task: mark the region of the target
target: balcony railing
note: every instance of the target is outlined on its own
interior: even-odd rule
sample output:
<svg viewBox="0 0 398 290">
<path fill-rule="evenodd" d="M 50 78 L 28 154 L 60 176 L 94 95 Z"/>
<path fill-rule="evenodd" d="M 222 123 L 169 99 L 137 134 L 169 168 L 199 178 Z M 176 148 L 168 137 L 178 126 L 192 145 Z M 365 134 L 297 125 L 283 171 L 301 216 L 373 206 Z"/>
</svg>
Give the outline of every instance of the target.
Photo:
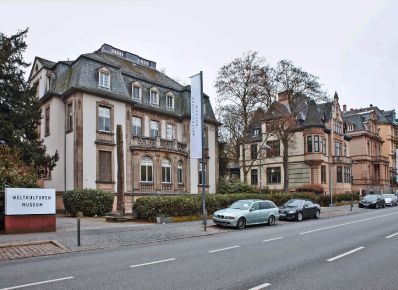
<svg viewBox="0 0 398 290">
<path fill-rule="evenodd" d="M 388 162 L 388 157 L 383 156 L 379 155 L 374 156 L 366 155 L 355 155 L 350 157 L 354 160 L 366 160 L 370 161 L 374 163 Z"/>
<path fill-rule="evenodd" d="M 162 183 L 162 191 L 171 191 L 173 190 L 173 186 L 172 184 Z"/>
<path fill-rule="evenodd" d="M 355 179 L 354 177 L 353 182 L 353 184 L 356 185 L 385 185 L 389 184 L 389 180 L 385 179 L 379 179 L 375 178 L 367 179 Z"/>
<path fill-rule="evenodd" d="M 384 156 L 372 156 L 371 159 L 373 163 L 383 163 L 388 162 L 388 158 Z"/>
<path fill-rule="evenodd" d="M 187 144 L 183 142 L 179 142 L 178 140 L 174 139 L 171 140 L 158 137 L 154 138 L 150 137 L 136 136 L 132 136 L 131 141 L 131 147 L 135 148 L 152 149 L 163 149 L 168 151 L 172 151 L 180 153 L 187 154 Z"/>
<path fill-rule="evenodd" d="M 152 183 L 141 183 L 140 186 L 141 192 L 153 192 L 154 190 L 154 184 Z"/>
<path fill-rule="evenodd" d="M 341 163 L 350 164 L 351 162 L 351 158 L 346 156 L 332 156 L 332 162 L 335 163 Z"/>
</svg>

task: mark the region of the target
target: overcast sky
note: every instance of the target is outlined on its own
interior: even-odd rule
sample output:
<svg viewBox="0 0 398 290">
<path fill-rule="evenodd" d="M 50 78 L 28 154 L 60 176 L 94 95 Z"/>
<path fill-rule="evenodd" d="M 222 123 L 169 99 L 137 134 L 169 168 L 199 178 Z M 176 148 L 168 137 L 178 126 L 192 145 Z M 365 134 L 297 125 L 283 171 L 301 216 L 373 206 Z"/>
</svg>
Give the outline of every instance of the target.
<svg viewBox="0 0 398 290">
<path fill-rule="evenodd" d="M 53 61 L 74 59 L 83 53 L 92 52 L 106 43 L 157 62 L 158 69 L 165 69 L 167 75 L 185 83 L 189 82 L 188 77 L 202 70 L 204 74 L 204 91 L 211 95 L 213 106 L 215 99 L 214 81 L 219 68 L 247 50 L 257 50 L 273 67 L 280 59 L 288 59 L 312 74 L 317 75 L 331 97 L 336 90 L 340 97 L 340 103 L 353 107 L 365 107 L 372 103 L 382 109 L 398 109 L 398 1 L 391 0 L 357 1 L 248 1 L 186 1 L 168 1 L 164 0 L 134 1 L 75 0 L 57 1 L 0 0 L 0 31 L 8 35 L 14 34 L 18 29 L 30 28 L 27 43 L 26 60 L 32 62 L 36 55 Z"/>
</svg>

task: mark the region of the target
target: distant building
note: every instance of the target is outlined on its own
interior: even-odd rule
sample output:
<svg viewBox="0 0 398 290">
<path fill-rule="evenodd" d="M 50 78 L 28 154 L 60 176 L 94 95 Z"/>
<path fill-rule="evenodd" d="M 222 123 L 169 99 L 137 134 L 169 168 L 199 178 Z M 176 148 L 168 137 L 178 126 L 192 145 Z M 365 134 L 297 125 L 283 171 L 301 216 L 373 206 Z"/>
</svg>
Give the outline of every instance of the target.
<svg viewBox="0 0 398 290">
<path fill-rule="evenodd" d="M 189 151 L 190 133 L 190 86 L 181 85 L 156 69 L 156 63 L 126 51 L 104 44 L 96 52 L 80 55 L 76 60 L 54 62 L 36 57 L 29 78 L 30 84 L 37 87 L 37 96 L 41 103 L 43 118 L 40 128 L 40 135 L 50 154 L 58 151 L 60 158 L 55 169 L 44 179 L 44 188 L 55 188 L 60 197 L 64 191 L 79 188 L 96 188 L 115 192 L 117 187 L 116 140 L 116 125 L 121 124 L 123 128 L 125 191 L 127 196 L 139 196 L 147 194 L 199 193 L 199 186 L 205 176 L 206 190 L 211 193 L 215 193 L 218 176 L 218 150 L 217 133 L 219 124 L 216 119 L 208 96 L 204 95 L 205 129 L 205 142 L 206 146 L 204 165 L 195 159 L 190 159 Z M 132 198 L 126 198 L 130 203 Z"/>
<path fill-rule="evenodd" d="M 344 134 L 343 121 L 337 92 L 333 100 L 329 102 L 318 104 L 314 101 L 304 97 L 294 109 L 296 115 L 294 134 L 289 150 L 288 167 L 289 189 L 293 191 L 304 185 L 317 185 L 326 194 L 332 193 L 336 194 L 351 192 L 351 161 L 349 145 L 351 138 Z M 247 132 L 247 139 L 249 143 L 246 149 L 250 156 L 245 164 L 253 164 L 248 177 L 249 183 L 255 186 L 277 190 L 283 190 L 283 144 L 272 134 L 274 122 L 279 118 L 291 115 L 291 108 L 283 94 L 279 94 L 278 101 L 272 104 L 271 109 L 256 117 L 250 128 L 250 132 Z M 268 145 L 270 149 L 260 149 L 261 144 Z M 275 111 L 279 112 L 279 116 L 274 114 Z"/>
<path fill-rule="evenodd" d="M 398 144 L 398 124 L 394 110 L 384 111 L 375 106 L 370 105 L 369 107 L 360 109 L 353 109 L 343 112 L 344 121 L 347 129 L 347 134 L 352 138 L 351 145 L 351 155 L 353 162 L 353 190 L 366 193 L 371 190 L 375 191 L 388 192 L 392 189 L 396 190 L 397 186 L 397 161 L 396 149 Z"/>
</svg>

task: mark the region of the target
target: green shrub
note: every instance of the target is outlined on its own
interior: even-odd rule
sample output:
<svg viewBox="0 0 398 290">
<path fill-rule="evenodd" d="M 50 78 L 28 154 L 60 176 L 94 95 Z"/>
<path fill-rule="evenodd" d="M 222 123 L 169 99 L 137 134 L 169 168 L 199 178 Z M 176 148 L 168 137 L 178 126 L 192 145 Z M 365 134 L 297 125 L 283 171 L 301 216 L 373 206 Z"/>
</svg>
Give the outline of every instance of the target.
<svg viewBox="0 0 398 290">
<path fill-rule="evenodd" d="M 202 214 L 202 200 L 200 195 L 196 195 L 184 194 L 185 195 L 163 196 L 153 196 L 141 197 L 134 202 L 133 207 L 138 212 L 138 217 L 147 220 L 154 220 L 158 216 L 183 216 L 198 215 Z M 211 214 L 220 209 L 228 207 L 229 205 L 238 200 L 245 199 L 265 199 L 272 200 L 276 205 L 281 206 L 290 199 L 295 198 L 302 198 L 311 200 L 322 205 L 328 205 L 328 196 L 318 196 L 312 193 L 306 193 L 302 192 L 296 193 L 286 193 L 274 192 L 267 194 L 247 193 L 213 194 L 211 194 L 206 196 L 206 208 L 208 213 Z"/>
<path fill-rule="evenodd" d="M 223 179 L 221 179 L 218 186 L 218 193 L 221 194 L 242 193 L 258 193 L 258 190 L 254 187 L 246 184 L 238 180 L 234 180 L 230 181 Z"/>
<path fill-rule="evenodd" d="M 94 215 L 102 216 L 110 212 L 111 212 L 114 198 L 113 194 L 108 192 L 92 189 L 78 189 L 65 192 L 63 196 L 63 200 L 66 212 L 74 215 L 78 212 L 82 212 L 86 216 L 96 216 Z"/>
</svg>

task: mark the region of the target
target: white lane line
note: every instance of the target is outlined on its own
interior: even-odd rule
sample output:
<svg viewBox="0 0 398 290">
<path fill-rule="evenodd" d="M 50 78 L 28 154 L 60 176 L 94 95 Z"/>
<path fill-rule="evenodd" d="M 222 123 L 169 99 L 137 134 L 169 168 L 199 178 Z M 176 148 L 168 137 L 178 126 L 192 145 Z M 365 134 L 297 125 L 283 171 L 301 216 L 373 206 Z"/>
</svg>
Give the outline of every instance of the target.
<svg viewBox="0 0 398 290">
<path fill-rule="evenodd" d="M 38 282 L 27 284 L 20 285 L 11 287 L 5 288 L 0 289 L 0 290 L 4 290 L 17 289 L 32 286 L 44 284 L 55 282 L 71 279 L 75 278 L 73 276 L 69 276 L 69 277 L 60 278 L 51 280 L 49 280 Z"/>
<path fill-rule="evenodd" d="M 171 261 L 176 260 L 176 258 L 172 258 L 168 259 L 162 260 L 151 262 L 140 264 L 129 266 L 132 268 L 143 266 L 145 266 L 155 264 Z"/>
<path fill-rule="evenodd" d="M 276 240 L 283 239 L 283 237 L 276 237 L 278 238 L 266 239 L 268 240 L 263 240 L 262 243 L 266 243 L 267 242 Z"/>
<path fill-rule="evenodd" d="M 388 239 L 397 235 L 398 235 L 398 233 L 393 234 L 385 237 L 387 238 L 385 239 Z"/>
<path fill-rule="evenodd" d="M 316 230 L 311 230 L 304 232 L 300 233 L 300 235 L 302 235 L 306 234 L 320 231 L 330 229 L 344 226 L 358 223 L 371 220 L 376 219 L 393 215 L 398 214 L 398 212 L 397 212 L 389 214 L 383 215 L 382 215 L 375 217 L 364 219 L 351 222 L 340 224 L 332 226 L 322 228 L 314 229 Z"/>
<path fill-rule="evenodd" d="M 233 247 L 229 247 L 215 250 L 209 251 L 209 253 L 213 253 L 226 250 L 237 248 L 241 247 L 239 246 L 231 246 Z"/>
<path fill-rule="evenodd" d="M 327 260 L 328 262 L 332 262 L 333 261 L 341 258 L 348 255 L 356 252 L 360 250 L 364 249 L 364 247 L 359 247 L 357 248 L 342 254 L 334 257 Z"/>
<path fill-rule="evenodd" d="M 263 283 L 265 284 L 262 284 L 258 286 L 248 289 L 251 290 L 260 290 L 265 288 L 272 285 L 268 283 Z"/>
</svg>

